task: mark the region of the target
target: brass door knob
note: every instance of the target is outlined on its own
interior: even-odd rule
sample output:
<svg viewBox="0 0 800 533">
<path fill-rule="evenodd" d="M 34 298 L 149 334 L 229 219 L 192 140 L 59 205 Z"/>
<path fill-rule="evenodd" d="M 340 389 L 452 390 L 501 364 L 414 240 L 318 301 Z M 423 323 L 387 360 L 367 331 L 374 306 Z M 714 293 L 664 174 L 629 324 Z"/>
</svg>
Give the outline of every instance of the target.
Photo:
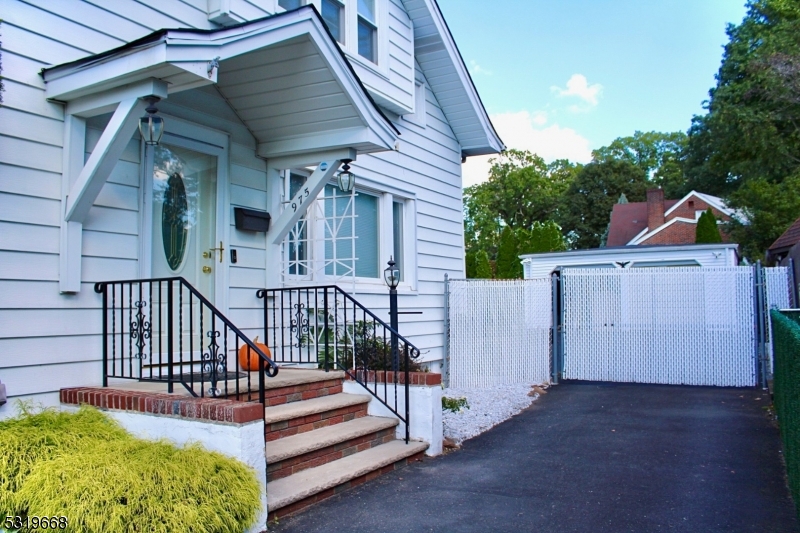
<svg viewBox="0 0 800 533">
<path fill-rule="evenodd" d="M 202 269 L 203 273 L 207 274 L 211 273 L 212 270 L 211 267 L 207 266 L 203 266 Z"/>
</svg>

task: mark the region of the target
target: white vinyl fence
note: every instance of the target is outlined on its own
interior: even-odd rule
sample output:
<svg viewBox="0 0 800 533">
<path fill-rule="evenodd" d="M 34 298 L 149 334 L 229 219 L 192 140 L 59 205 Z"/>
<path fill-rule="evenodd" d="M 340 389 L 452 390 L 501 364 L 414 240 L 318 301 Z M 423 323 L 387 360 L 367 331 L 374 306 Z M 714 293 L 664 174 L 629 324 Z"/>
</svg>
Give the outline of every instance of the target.
<svg viewBox="0 0 800 533">
<path fill-rule="evenodd" d="M 582 269 L 566 269 L 563 276 L 564 312 L 564 378 L 580 380 L 726 386 L 755 386 L 757 378 L 753 268 L 745 267 L 723 268 Z"/>
<path fill-rule="evenodd" d="M 786 309 L 799 304 L 791 302 L 791 285 L 789 267 L 773 267 L 764 269 L 765 277 L 765 289 L 767 309 Z M 771 340 L 772 330 L 771 323 L 771 315 L 767 312 L 766 317 L 768 322 L 766 347 L 770 373 L 774 372 L 774 360 L 772 354 L 772 344 Z"/>
<path fill-rule="evenodd" d="M 453 280 L 449 282 L 449 386 L 456 388 L 484 388 L 498 385 L 522 383 L 530 384 L 548 382 L 550 377 L 550 347 L 552 316 L 551 279 L 545 278 L 526 280 Z"/>
</svg>

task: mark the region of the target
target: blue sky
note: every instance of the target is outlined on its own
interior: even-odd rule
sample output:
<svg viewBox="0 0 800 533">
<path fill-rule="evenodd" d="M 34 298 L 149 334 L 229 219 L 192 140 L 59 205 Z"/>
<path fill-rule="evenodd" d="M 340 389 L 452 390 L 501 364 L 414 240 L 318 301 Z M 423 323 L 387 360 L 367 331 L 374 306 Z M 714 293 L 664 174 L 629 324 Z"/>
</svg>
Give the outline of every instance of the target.
<svg viewBox="0 0 800 533">
<path fill-rule="evenodd" d="M 702 102 L 707 98 L 722 57 L 726 23 L 739 23 L 745 14 L 744 0 L 493 0 L 437 0 L 490 115 L 507 147 L 533 150 L 547 160 L 563 157 L 582 162 L 588 161 L 591 150 L 608 144 L 618 137 L 631 135 L 636 131 L 687 131 L 692 115 L 703 113 Z M 489 158 L 471 158 L 464 166 L 465 187 L 486 178 Z"/>
</svg>

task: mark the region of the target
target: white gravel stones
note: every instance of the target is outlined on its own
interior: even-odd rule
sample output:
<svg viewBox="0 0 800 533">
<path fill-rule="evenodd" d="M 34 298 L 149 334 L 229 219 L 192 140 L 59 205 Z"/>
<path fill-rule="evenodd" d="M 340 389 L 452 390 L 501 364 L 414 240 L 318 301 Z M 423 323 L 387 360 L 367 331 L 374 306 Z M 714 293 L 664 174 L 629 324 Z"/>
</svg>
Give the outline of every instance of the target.
<svg viewBox="0 0 800 533">
<path fill-rule="evenodd" d="M 448 388 L 443 391 L 443 396 L 450 398 L 466 397 L 470 408 L 457 412 L 443 411 L 444 437 L 449 438 L 459 443 L 483 432 L 515 415 L 530 405 L 539 395 L 527 396 L 533 385 L 519 384 L 517 385 L 505 385 L 484 389 L 458 389 Z"/>
</svg>

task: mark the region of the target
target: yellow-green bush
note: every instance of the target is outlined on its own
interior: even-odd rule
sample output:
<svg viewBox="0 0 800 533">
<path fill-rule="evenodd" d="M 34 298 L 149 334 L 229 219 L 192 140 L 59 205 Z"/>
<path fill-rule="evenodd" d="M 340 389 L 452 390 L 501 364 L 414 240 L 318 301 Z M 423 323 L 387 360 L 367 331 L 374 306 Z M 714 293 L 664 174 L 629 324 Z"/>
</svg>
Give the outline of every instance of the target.
<svg viewBox="0 0 800 533">
<path fill-rule="evenodd" d="M 91 447 L 94 442 L 129 439 L 129 435 L 113 421 L 94 408 L 85 407 L 73 414 L 50 409 L 34 412 L 30 404 L 19 403 L 20 415 L 15 418 L 0 421 L 0 511 L 4 518 L 6 514 L 19 515 L 22 510 L 15 501 L 16 494 L 34 464 L 68 453 L 76 453 L 79 449 Z"/>
<path fill-rule="evenodd" d="M 179 448 L 169 443 L 144 441 L 130 436 L 101 413 L 91 408 L 84 408 L 77 415 L 49 411 L 24 415 L 12 421 L 0 423 L 0 482 L 11 489 L 13 496 L 4 500 L 0 509 L 30 516 L 67 516 L 69 523 L 68 531 L 85 533 L 148 532 L 209 532 L 230 533 L 243 531 L 254 522 L 260 509 L 260 486 L 253 471 L 242 463 L 194 445 Z M 14 436 L 16 430 L 29 427 L 39 428 L 35 443 L 27 446 Z M 8 452 L 23 451 L 23 459 L 6 460 Z M 5 446 L 6 436 L 11 436 L 17 445 Z M 12 477 L 10 468 L 16 468 Z"/>
</svg>

